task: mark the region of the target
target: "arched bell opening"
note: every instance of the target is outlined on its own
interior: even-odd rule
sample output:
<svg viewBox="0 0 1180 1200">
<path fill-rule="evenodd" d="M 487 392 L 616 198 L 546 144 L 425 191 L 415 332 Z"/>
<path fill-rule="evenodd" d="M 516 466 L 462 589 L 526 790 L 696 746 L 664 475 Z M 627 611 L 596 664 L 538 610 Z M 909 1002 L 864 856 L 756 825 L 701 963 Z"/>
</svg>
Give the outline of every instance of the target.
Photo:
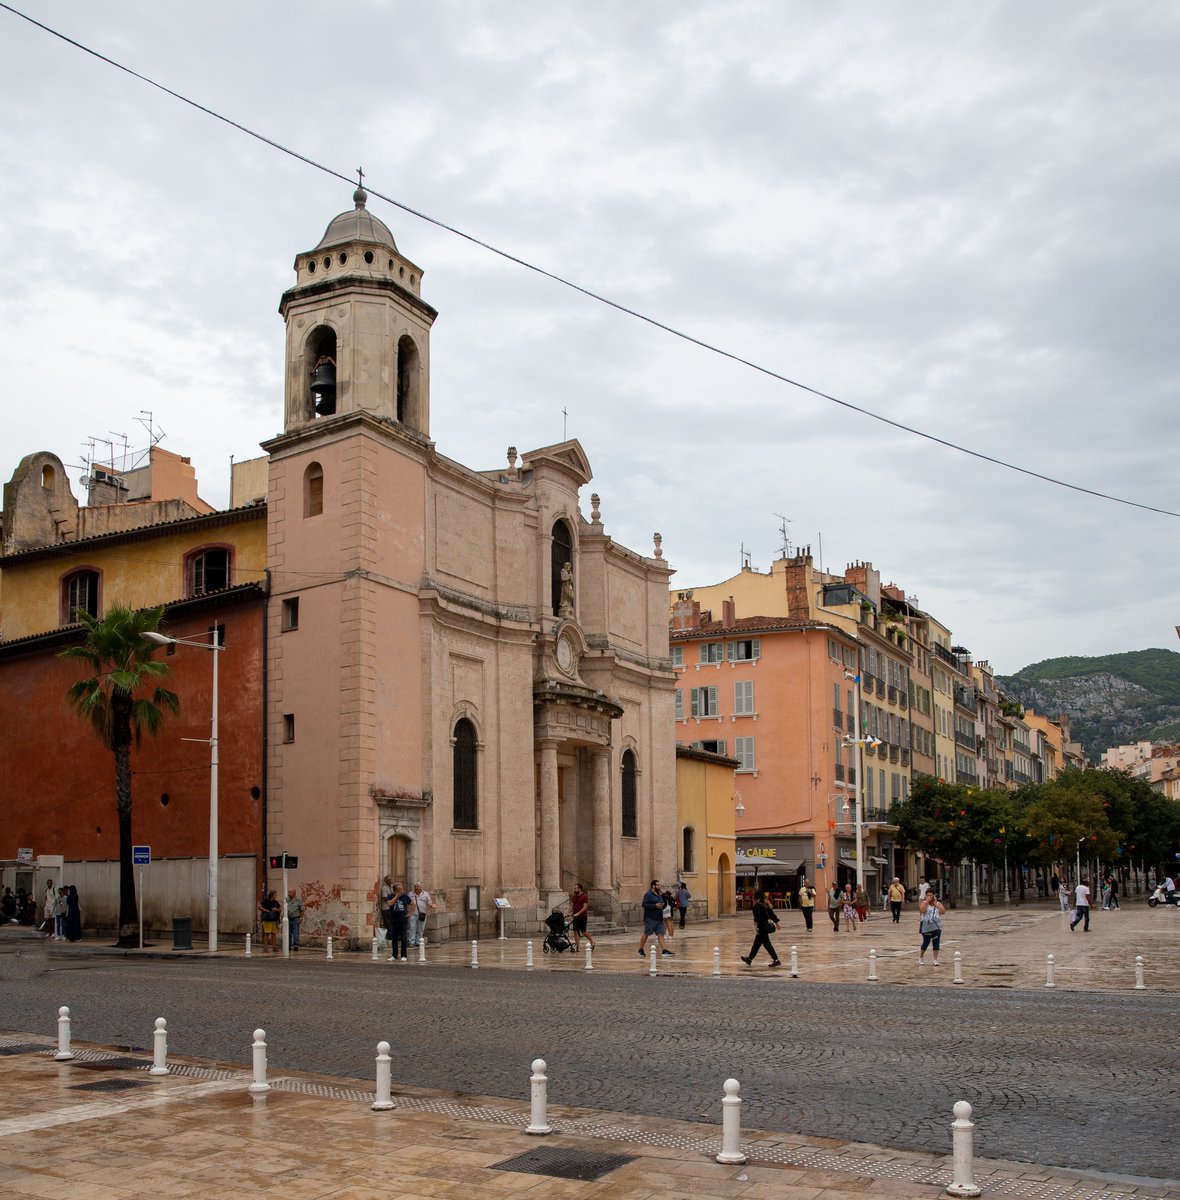
<svg viewBox="0 0 1180 1200">
<path fill-rule="evenodd" d="M 403 335 L 398 342 L 397 353 L 397 374 L 396 417 L 398 421 L 407 424 L 416 429 L 420 429 L 421 423 L 418 406 L 420 373 L 420 358 L 416 343 L 407 335 Z"/>
<path fill-rule="evenodd" d="M 572 579 L 573 539 L 569 526 L 564 520 L 559 520 L 554 523 L 551 533 L 551 599 L 553 615 L 561 615 L 563 587 L 563 568 L 569 563 L 571 568 L 571 586 Z"/>
<path fill-rule="evenodd" d="M 308 388 L 308 412 L 318 417 L 333 416 L 337 410 L 337 341 L 335 331 L 324 325 L 313 330 L 308 340 L 306 360 L 310 365 Z"/>
</svg>

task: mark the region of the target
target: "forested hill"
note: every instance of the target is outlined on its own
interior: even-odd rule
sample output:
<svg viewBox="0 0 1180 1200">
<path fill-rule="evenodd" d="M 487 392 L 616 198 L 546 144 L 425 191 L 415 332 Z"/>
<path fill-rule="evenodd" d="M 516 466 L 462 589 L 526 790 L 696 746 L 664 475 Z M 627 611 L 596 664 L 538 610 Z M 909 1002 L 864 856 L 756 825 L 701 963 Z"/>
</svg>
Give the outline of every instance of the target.
<svg viewBox="0 0 1180 1200">
<path fill-rule="evenodd" d="M 1097 763 L 1104 749 L 1145 739 L 1156 742 L 1180 742 L 1180 653 L 1163 649 L 1150 649 L 1102 656 L 1054 658 L 1027 666 L 1013 676 L 997 676 L 997 684 L 1007 695 L 1051 718 L 1064 711 L 1070 715 L 1075 738 L 1082 743 L 1090 760 Z"/>
</svg>

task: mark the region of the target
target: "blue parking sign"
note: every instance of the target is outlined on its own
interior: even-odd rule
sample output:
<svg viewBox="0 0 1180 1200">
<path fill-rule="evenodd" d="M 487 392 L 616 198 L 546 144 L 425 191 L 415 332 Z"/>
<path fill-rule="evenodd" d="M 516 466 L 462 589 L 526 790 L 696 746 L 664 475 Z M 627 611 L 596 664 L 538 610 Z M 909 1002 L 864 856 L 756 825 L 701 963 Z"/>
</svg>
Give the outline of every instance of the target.
<svg viewBox="0 0 1180 1200">
<path fill-rule="evenodd" d="M 139 846 L 133 846 L 133 865 L 138 866 L 150 865 L 151 861 L 151 846 L 141 845 Z"/>
</svg>

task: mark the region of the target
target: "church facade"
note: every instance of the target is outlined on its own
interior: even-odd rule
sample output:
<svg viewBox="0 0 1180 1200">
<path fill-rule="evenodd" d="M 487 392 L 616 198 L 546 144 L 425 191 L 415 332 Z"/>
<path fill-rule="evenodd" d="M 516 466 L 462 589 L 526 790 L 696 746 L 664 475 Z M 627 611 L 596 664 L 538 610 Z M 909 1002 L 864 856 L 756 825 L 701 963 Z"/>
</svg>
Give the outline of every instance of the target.
<svg viewBox="0 0 1180 1200">
<path fill-rule="evenodd" d="M 475 471 L 440 454 L 430 436 L 430 332 L 436 313 L 421 297 L 421 270 L 399 251 L 388 228 L 368 211 L 360 188 L 351 210 L 334 219 L 314 249 L 295 258 L 296 281 L 281 300 L 287 332 L 284 431 L 268 442 L 267 791 L 267 852 L 299 855 L 298 879 L 319 898 L 338 932 L 371 937 L 380 878 L 423 883 L 439 900 L 435 934 L 492 927 L 495 900 L 506 901 L 505 926 L 527 932 L 579 881 L 587 886 L 596 915 L 613 921 L 628 916 L 652 877 L 670 877 L 676 866 L 675 750 L 666 599 L 670 573 L 656 538 L 651 555 L 625 549 L 606 533 L 595 496 L 588 517 L 580 504 L 592 470 L 576 439 L 519 454 L 510 447 L 503 467 Z"/>
</svg>

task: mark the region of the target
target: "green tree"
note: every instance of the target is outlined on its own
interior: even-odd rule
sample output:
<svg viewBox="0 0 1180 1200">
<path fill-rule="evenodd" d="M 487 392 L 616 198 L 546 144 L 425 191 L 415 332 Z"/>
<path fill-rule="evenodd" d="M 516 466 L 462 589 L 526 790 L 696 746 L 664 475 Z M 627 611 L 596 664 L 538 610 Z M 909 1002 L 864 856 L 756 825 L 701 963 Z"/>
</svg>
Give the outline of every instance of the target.
<svg viewBox="0 0 1180 1200">
<path fill-rule="evenodd" d="M 1123 838 L 1122 832 L 1111 828 L 1104 799 L 1078 780 L 1082 772 L 1070 772 L 1044 785 L 1024 812 L 1023 829 L 1030 842 L 1036 860 L 1047 866 L 1060 862 L 1068 865 L 1076 860 L 1079 842 L 1084 842 L 1081 857 L 1113 859 Z"/>
<path fill-rule="evenodd" d="M 176 694 L 158 685 L 159 678 L 169 673 L 168 665 L 152 660 L 154 646 L 143 638 L 143 633 L 158 630 L 163 607 L 137 611 L 115 604 L 100 619 L 81 612 L 78 617 L 86 630 L 85 641 L 62 650 L 59 656 L 82 660 L 90 673 L 69 687 L 66 699 L 80 717 L 88 721 L 96 737 L 114 754 L 120 850 L 119 946 L 136 944 L 138 919 L 132 859 L 132 798 L 130 752 L 133 741 L 137 746 L 144 731 L 154 735 L 163 723 L 165 710 L 174 714 L 180 708 Z"/>
</svg>

